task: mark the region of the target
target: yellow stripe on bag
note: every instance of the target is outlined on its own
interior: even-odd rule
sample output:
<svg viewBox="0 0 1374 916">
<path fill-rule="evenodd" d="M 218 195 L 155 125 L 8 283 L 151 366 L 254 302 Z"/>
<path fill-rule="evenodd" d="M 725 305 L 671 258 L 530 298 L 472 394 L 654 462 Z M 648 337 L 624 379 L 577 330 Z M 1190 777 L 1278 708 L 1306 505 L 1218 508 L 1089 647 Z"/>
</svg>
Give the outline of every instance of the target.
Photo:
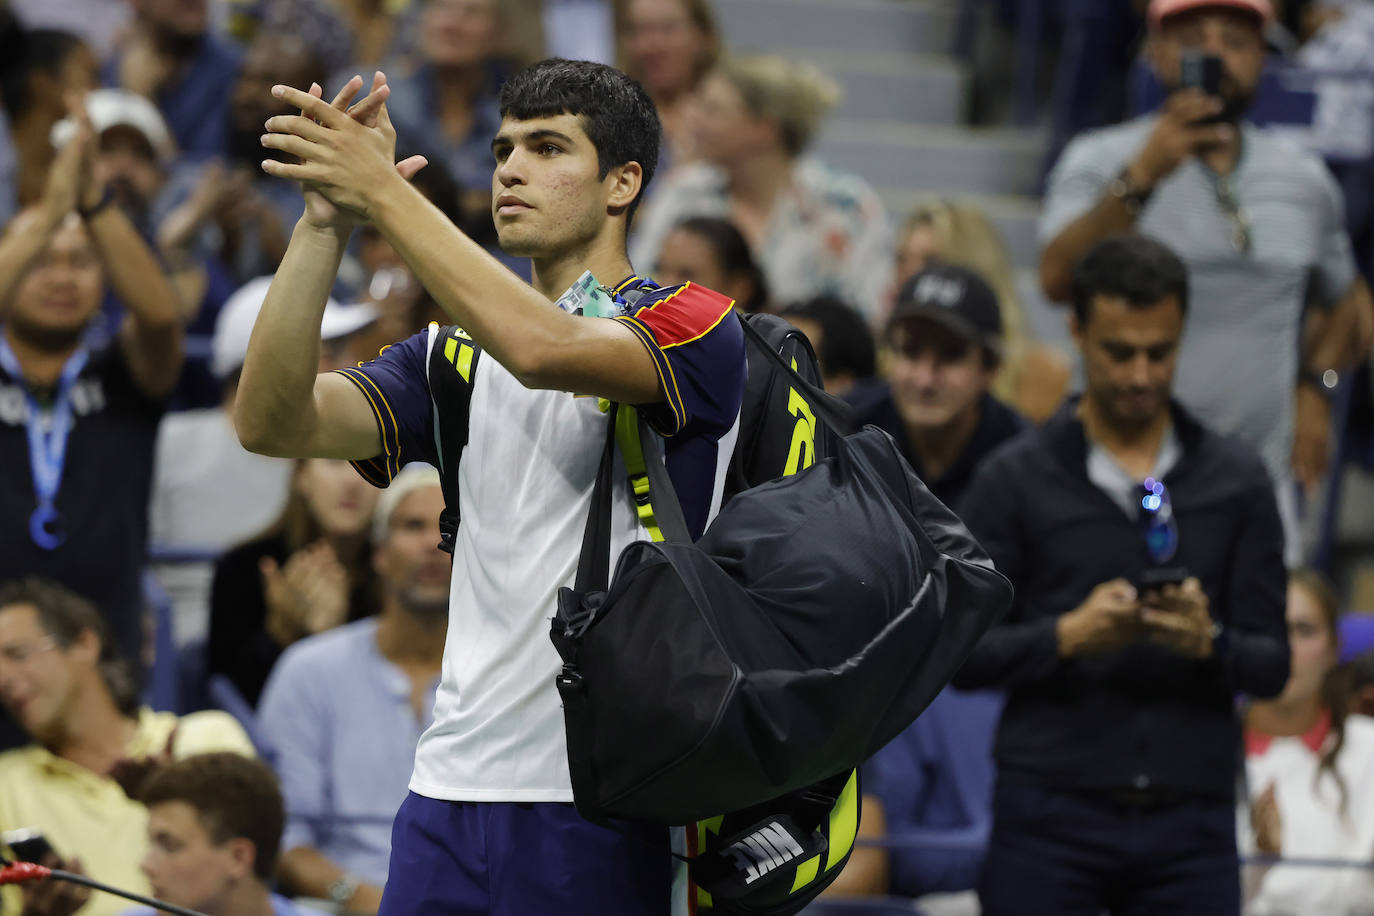
<svg viewBox="0 0 1374 916">
<path fill-rule="evenodd" d="M 859 805 L 856 771 L 852 772 L 845 787 L 831 812 L 828 837 L 829 847 L 827 858 L 826 871 L 838 865 L 853 846 L 857 832 Z"/>
</svg>

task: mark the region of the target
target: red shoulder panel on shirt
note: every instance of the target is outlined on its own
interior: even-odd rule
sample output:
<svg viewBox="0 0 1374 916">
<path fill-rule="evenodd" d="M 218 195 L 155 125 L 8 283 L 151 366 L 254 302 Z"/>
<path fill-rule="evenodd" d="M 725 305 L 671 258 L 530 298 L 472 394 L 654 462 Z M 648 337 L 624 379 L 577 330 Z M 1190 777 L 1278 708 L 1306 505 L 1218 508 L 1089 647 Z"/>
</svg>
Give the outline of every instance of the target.
<svg viewBox="0 0 1374 916">
<path fill-rule="evenodd" d="M 663 295 L 641 306 L 634 314 L 634 318 L 649 328 L 660 347 L 665 348 L 681 345 L 701 337 L 711 330 L 732 310 L 733 300 L 708 288 L 689 282 L 679 287 L 662 291 Z"/>
</svg>

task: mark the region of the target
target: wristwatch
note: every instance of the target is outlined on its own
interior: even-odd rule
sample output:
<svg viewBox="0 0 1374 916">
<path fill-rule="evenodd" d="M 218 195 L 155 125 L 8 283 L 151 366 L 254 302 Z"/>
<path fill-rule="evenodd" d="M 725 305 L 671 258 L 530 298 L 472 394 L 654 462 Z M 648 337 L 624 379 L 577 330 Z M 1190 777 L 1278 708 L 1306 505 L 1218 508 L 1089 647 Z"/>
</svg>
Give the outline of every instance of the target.
<svg viewBox="0 0 1374 916">
<path fill-rule="evenodd" d="M 1129 167 L 1122 170 L 1108 185 L 1108 192 L 1121 201 L 1128 214 L 1133 217 L 1138 215 L 1153 193 L 1153 189 L 1135 187 L 1131 182 L 1129 176 Z"/>
<path fill-rule="evenodd" d="M 101 197 L 97 203 L 88 208 L 82 206 L 78 203 L 77 212 L 82 220 L 89 220 L 105 209 L 114 202 L 114 195 L 112 190 L 107 185 L 103 191 Z"/>
<path fill-rule="evenodd" d="M 1338 371 L 1332 369 L 1327 369 L 1323 371 L 1313 370 L 1300 370 L 1298 378 L 1298 383 L 1312 388 L 1323 397 L 1329 401 L 1334 399 L 1340 379 Z"/>
<path fill-rule="evenodd" d="M 334 882 L 330 886 L 328 890 L 328 899 L 343 910 L 355 894 L 361 883 L 360 879 L 354 875 L 345 872 Z"/>
</svg>

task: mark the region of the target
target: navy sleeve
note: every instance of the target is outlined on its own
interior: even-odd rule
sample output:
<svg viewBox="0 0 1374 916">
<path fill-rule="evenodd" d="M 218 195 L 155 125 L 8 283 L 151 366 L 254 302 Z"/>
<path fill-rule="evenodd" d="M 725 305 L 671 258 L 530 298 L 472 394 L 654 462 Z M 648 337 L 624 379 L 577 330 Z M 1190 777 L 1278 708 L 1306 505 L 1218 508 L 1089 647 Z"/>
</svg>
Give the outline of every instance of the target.
<svg viewBox="0 0 1374 916">
<path fill-rule="evenodd" d="M 734 425 L 740 407 L 745 379 L 744 335 L 733 315 L 733 302 L 728 297 L 692 283 L 655 291 L 640 301 L 633 315 L 619 318 L 637 334 L 655 362 L 665 391 L 665 401 L 644 407 L 646 417 L 664 437 L 675 436 L 690 425 L 697 432 L 713 431 L 720 436 Z"/>
<path fill-rule="evenodd" d="M 371 458 L 351 462 L 360 475 L 374 486 L 385 488 L 406 463 L 417 461 L 438 466 L 437 446 L 435 442 L 432 401 L 427 369 L 431 340 L 437 333 L 437 325 L 397 343 L 384 348 L 375 360 L 336 371 L 354 384 L 366 398 L 375 415 L 383 451 Z"/>
</svg>

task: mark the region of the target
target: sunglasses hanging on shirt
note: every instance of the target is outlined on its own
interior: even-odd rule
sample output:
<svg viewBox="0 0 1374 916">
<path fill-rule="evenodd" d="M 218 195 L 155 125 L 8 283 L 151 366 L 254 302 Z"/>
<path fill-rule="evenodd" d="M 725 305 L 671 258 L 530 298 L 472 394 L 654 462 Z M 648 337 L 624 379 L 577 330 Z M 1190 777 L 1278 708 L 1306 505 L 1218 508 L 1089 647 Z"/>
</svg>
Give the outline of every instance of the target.
<svg viewBox="0 0 1374 916">
<path fill-rule="evenodd" d="M 1241 254 L 1249 254 L 1251 246 L 1251 239 L 1249 218 L 1232 189 L 1230 179 L 1224 176 L 1214 176 L 1213 184 L 1216 201 L 1230 222 L 1230 241 L 1234 249 Z"/>
</svg>

